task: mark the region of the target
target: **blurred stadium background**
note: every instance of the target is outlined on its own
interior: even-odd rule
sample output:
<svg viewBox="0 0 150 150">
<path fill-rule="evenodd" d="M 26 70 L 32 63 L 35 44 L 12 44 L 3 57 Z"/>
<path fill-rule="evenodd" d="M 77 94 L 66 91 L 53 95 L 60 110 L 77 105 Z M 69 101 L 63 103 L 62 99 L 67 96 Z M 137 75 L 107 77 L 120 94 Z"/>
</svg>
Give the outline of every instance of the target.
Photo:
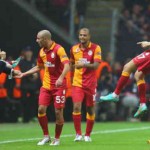
<svg viewBox="0 0 150 150">
<path fill-rule="evenodd" d="M 7 59 L 10 60 L 14 59 L 20 55 L 24 55 L 25 59 L 30 62 L 27 64 L 22 62 L 20 69 L 24 71 L 35 65 L 35 59 L 38 53 L 39 48 L 36 42 L 36 36 L 37 32 L 43 29 L 47 29 L 51 31 L 53 40 L 54 40 L 64 46 L 69 56 L 69 51 L 72 45 L 78 41 L 78 30 L 82 27 L 88 27 L 91 31 L 92 41 L 100 45 L 102 49 L 103 61 L 98 78 L 97 99 L 100 95 L 104 95 L 113 91 L 121 72 L 123 65 L 135 56 L 143 51 L 136 43 L 139 41 L 150 40 L 150 0 L 0 0 L 0 49 L 7 51 Z M 37 122 L 36 114 L 37 112 L 37 104 L 39 88 L 41 84 L 41 77 L 42 71 L 36 76 L 32 76 L 20 81 L 14 79 L 8 81 L 7 76 L 5 75 L 0 75 L 0 126 L 4 123 Z M 150 121 L 150 112 L 140 119 L 133 118 L 133 115 L 137 108 L 139 100 L 138 97 L 136 84 L 132 74 L 129 81 L 123 92 L 122 92 L 119 103 L 105 103 L 96 105 L 96 122 L 113 121 Z M 66 121 L 72 121 L 72 104 L 70 95 L 67 95 L 66 108 L 64 114 Z M 147 100 L 147 105 L 149 108 L 150 76 L 146 76 Z M 50 122 L 53 122 L 55 119 L 53 107 L 51 106 L 47 113 L 52 115 L 48 117 Z M 83 120 L 85 120 L 85 109 L 83 105 Z"/>
</svg>

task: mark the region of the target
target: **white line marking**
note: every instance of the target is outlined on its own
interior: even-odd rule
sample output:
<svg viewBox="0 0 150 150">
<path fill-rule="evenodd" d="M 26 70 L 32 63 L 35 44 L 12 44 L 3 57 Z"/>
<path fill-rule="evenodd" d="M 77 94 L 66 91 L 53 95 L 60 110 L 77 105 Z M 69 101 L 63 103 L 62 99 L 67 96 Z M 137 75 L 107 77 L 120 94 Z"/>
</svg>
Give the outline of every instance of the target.
<svg viewBox="0 0 150 150">
<path fill-rule="evenodd" d="M 133 131 L 138 131 L 139 129 L 139 131 L 143 130 L 147 130 L 150 129 L 150 127 L 142 127 L 138 128 L 131 128 L 121 129 L 111 130 L 97 131 L 91 133 L 94 134 L 101 134 L 116 133 L 126 132 Z M 18 139 L 14 140 L 0 141 L 0 144 L 4 144 L 11 143 L 21 142 L 32 141 L 42 139 L 40 138 L 30 138 L 28 139 Z M 74 136 L 74 134 L 66 134 L 68 135 L 63 135 L 60 137 L 65 137 L 65 138 Z"/>
</svg>

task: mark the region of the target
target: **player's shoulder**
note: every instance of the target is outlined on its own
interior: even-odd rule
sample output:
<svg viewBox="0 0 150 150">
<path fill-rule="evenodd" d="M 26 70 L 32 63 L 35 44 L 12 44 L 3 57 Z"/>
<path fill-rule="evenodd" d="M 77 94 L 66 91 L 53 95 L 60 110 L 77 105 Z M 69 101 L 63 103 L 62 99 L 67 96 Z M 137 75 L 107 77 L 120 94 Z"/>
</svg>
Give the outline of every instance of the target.
<svg viewBox="0 0 150 150">
<path fill-rule="evenodd" d="M 40 55 L 44 54 L 44 48 L 40 48 L 39 52 L 39 56 L 42 56 Z"/>
<path fill-rule="evenodd" d="M 55 42 L 54 50 L 55 49 L 59 50 L 57 49 L 63 49 L 65 48 L 61 45 Z"/>
<path fill-rule="evenodd" d="M 71 51 L 73 51 L 79 48 L 80 43 L 78 43 L 76 44 L 71 47 Z"/>
</svg>

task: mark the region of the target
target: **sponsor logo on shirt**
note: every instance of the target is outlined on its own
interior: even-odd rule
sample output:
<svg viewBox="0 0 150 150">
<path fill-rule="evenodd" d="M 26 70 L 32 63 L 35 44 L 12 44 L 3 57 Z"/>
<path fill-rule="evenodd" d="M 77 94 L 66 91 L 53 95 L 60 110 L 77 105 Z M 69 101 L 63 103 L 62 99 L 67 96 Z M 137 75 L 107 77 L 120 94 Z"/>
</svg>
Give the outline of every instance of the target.
<svg viewBox="0 0 150 150">
<path fill-rule="evenodd" d="M 45 62 L 45 66 L 48 67 L 55 67 L 55 64 L 53 64 L 50 62 Z"/>
<path fill-rule="evenodd" d="M 79 63 L 90 64 L 90 61 L 87 60 L 87 58 L 79 58 L 79 62 L 78 60 Z"/>
</svg>

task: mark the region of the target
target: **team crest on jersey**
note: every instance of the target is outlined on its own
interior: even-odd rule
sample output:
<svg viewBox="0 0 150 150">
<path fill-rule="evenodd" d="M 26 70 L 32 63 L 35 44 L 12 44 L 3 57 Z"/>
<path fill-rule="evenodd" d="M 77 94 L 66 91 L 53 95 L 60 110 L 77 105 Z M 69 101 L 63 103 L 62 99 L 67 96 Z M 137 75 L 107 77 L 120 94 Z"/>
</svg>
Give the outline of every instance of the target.
<svg viewBox="0 0 150 150">
<path fill-rule="evenodd" d="M 79 52 L 80 50 L 78 47 L 75 51 L 75 52 Z"/>
<path fill-rule="evenodd" d="M 93 54 L 92 50 L 89 50 L 88 53 L 89 57 L 90 56 Z"/>
<path fill-rule="evenodd" d="M 53 57 L 54 59 L 55 55 L 52 51 L 51 56 L 52 59 Z"/>
</svg>

